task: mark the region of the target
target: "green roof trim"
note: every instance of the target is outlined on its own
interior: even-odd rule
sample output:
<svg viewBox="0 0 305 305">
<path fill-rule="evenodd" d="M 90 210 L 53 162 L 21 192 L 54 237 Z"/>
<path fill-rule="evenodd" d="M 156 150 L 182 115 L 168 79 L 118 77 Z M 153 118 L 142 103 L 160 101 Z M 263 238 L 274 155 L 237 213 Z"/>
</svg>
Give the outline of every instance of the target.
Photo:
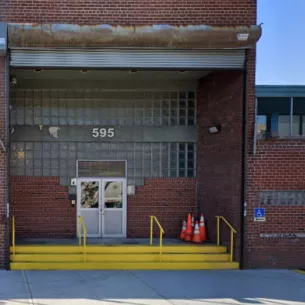
<svg viewBox="0 0 305 305">
<path fill-rule="evenodd" d="M 256 96 L 259 97 L 305 97 L 305 85 L 256 85 Z"/>
</svg>

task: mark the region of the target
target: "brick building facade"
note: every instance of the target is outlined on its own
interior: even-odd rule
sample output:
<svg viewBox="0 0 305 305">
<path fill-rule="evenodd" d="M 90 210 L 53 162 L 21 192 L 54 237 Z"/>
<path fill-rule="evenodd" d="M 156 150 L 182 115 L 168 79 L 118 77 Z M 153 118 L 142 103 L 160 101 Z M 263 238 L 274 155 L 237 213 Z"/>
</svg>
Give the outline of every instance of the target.
<svg viewBox="0 0 305 305">
<path fill-rule="evenodd" d="M 262 266 L 268 268 L 295 268 L 304 267 L 303 255 L 305 242 L 304 237 L 304 200 L 303 195 L 304 185 L 303 154 L 304 146 L 302 137 L 303 133 L 302 122 L 305 91 L 303 86 L 256 86 L 256 93 L 257 98 L 256 123 L 257 134 L 253 138 L 247 164 L 247 179 L 248 183 L 247 200 L 246 237 L 245 244 L 247 267 L 252 268 L 257 268 Z M 265 207 L 266 222 L 254 222 L 254 208 Z"/>
<path fill-rule="evenodd" d="M 0 238 L 1 244 L 2 246 L 0 250 L 0 258 L 3 266 L 5 265 L 7 252 L 6 249 L 8 245 L 7 237 L 7 229 L 8 227 L 6 209 L 7 195 L 8 183 L 7 179 L 8 175 L 8 167 L 6 153 L 3 151 L 1 151 L 0 156 L 0 180 L 1 184 L 0 191 L 0 198 L 1 203 L 0 212 L 0 217 L 1 221 L 0 225 L 1 229 Z M 7 126 L 6 119 L 7 108 L 6 103 L 5 95 L 7 94 L 6 81 L 7 76 L 6 73 L 6 64 L 4 59 L 0 56 L 0 99 L 1 103 L 0 110 L 0 136 L 2 140 L 2 143 L 6 144 L 7 139 L 6 126 Z"/>
<path fill-rule="evenodd" d="M 253 222 L 253 209 L 260 205 L 260 192 L 271 190 L 302 190 L 302 170 L 294 171 L 290 161 L 300 155 L 302 144 L 300 140 L 274 140 L 257 143 L 254 155 L 255 103 L 255 45 L 262 31 L 256 24 L 257 4 L 255 0 L 218 0 L 165 2 L 119 1 L 62 2 L 1 0 L 0 21 L 8 25 L 8 53 L 10 57 L 10 74 L 16 76 L 17 84 L 6 97 L 12 106 L 10 118 L 10 187 L 6 178 L 6 153 L 0 152 L 1 198 L 1 251 L 1 262 L 4 267 L 6 244 L 6 190 L 9 190 L 10 213 L 16 216 L 16 237 L 72 237 L 76 235 L 77 204 L 70 203 L 77 200 L 77 191 L 70 183 L 75 174 L 76 161 L 84 159 L 127 159 L 127 185 L 135 188 L 135 194 L 127 195 L 126 237 L 146 237 L 149 231 L 148 215 L 154 213 L 164 226 L 167 238 L 179 235 L 182 219 L 189 212 L 203 212 L 206 218 L 209 236 L 212 242 L 216 241 L 216 215 L 222 215 L 237 229 L 235 259 L 245 268 L 270 267 L 300 267 L 302 262 L 292 258 L 300 255 L 304 247 L 301 240 L 279 238 L 272 241 L 258 234 L 302 232 L 303 207 L 274 206 L 266 207 L 267 219 L 264 223 Z M 97 126 L 104 125 L 99 121 L 90 121 L 96 99 L 114 102 L 118 100 L 115 123 L 108 121 L 105 125 L 116 128 L 120 125 L 131 133 L 133 126 L 141 126 L 146 139 L 134 137 L 124 143 L 118 132 L 116 141 L 107 143 L 89 141 L 79 134 L 69 133 L 69 126 Z M 83 66 L 79 65 L 80 49 L 92 48 L 108 52 L 108 56 L 114 56 L 108 48 L 116 48 L 121 52 L 116 61 L 120 66 L 99 61 L 101 70 L 106 70 L 106 76 L 98 71 L 86 73 L 94 63 L 87 61 Z M 76 116 L 70 125 L 69 106 L 62 110 L 62 103 L 81 99 L 92 106 L 74 106 L 83 109 L 84 117 Z M 155 68 L 144 53 L 152 47 L 176 59 L 176 49 L 181 49 L 181 63 L 174 63 L 170 60 L 162 60 L 153 52 Z M 5 114 L 5 82 L 9 78 L 4 73 L 5 57 L 0 57 L 1 116 Z M 37 135 L 39 126 L 60 126 L 59 139 Z M 138 100 L 144 102 L 141 115 L 134 115 L 130 124 L 128 113 L 130 106 L 123 105 L 127 100 L 132 102 L 136 113 Z M 54 46 L 76 49 L 69 60 L 61 54 L 51 57 Z M 147 136 L 149 127 L 156 129 L 168 127 L 163 134 L 154 131 L 154 136 Z M 96 85 L 102 78 L 104 91 L 99 96 L 95 95 Z M 144 75 L 129 82 L 123 77 L 126 69 L 130 75 Z M 209 127 L 221 124 L 221 133 L 209 134 Z M 5 119 L 0 126 L 0 139 L 5 142 Z M 223 226 L 222 233 L 225 244 L 229 244 L 228 230 Z M 235 37 L 246 32 L 248 39 L 234 41 Z M 42 110 L 36 108 L 37 94 L 41 96 Z M 90 35 L 85 35 L 86 26 L 93 26 Z M 97 154 L 88 157 L 88 151 L 97 151 L 102 157 Z M 95 34 L 101 30 L 106 40 Z M 195 61 L 198 54 L 207 59 Z M 62 25 L 66 25 L 63 32 L 56 32 Z M 166 100 L 171 105 L 166 115 Z M 79 94 L 73 88 L 83 86 Z M 22 127 L 33 133 L 21 133 Z M 42 60 L 54 60 L 49 64 L 44 64 Z M 82 76 L 72 74 L 81 69 Z M 116 97 L 110 93 L 119 88 Z M 247 217 L 243 218 L 245 201 Z M 295 227 L 288 227 L 287 223 L 294 223 Z M 57 110 L 51 104 L 56 100 Z M 192 57 L 193 63 L 184 59 Z M 148 118 L 145 108 L 152 115 Z M 189 31 L 186 39 L 183 31 Z M 85 83 L 86 75 L 92 75 Z M 57 69 L 67 70 L 60 74 Z M 282 180 L 281 173 L 288 175 Z M 113 73 L 119 69 L 123 74 Z M 139 53 L 130 54 L 133 49 Z M 174 133 L 177 127 L 181 133 Z M 276 219 L 268 214 L 278 215 Z M 133 96 L 128 95 L 132 88 Z M 140 57 L 138 62 L 132 60 Z"/>
</svg>

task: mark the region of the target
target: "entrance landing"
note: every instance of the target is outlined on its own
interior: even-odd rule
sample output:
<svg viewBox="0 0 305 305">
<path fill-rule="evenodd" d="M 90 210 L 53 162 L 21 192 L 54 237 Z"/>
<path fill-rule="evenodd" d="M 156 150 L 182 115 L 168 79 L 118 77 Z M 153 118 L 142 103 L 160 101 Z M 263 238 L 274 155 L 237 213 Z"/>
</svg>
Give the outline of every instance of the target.
<svg viewBox="0 0 305 305">
<path fill-rule="evenodd" d="M 146 238 L 87 238 L 87 245 L 149 245 L 150 240 Z M 26 238 L 22 239 L 17 239 L 16 244 L 19 245 L 79 245 L 79 238 L 67 238 L 63 239 L 53 238 L 55 239 L 49 238 Z M 163 245 L 186 245 L 188 244 L 178 239 L 163 239 Z M 153 245 L 159 245 L 159 239 L 155 238 L 157 239 L 153 239 Z"/>
</svg>

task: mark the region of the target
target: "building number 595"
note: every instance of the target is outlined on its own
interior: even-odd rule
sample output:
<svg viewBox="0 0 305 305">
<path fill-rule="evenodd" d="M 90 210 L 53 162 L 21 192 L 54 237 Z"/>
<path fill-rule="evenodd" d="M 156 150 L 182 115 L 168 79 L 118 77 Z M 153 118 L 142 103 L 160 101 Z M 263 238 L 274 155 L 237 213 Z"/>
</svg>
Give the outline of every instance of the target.
<svg viewBox="0 0 305 305">
<path fill-rule="evenodd" d="M 110 138 L 114 137 L 115 133 L 114 132 L 114 128 L 93 128 L 92 132 L 92 136 L 96 138 L 98 137 L 102 137 L 102 138 L 106 137 Z"/>
</svg>

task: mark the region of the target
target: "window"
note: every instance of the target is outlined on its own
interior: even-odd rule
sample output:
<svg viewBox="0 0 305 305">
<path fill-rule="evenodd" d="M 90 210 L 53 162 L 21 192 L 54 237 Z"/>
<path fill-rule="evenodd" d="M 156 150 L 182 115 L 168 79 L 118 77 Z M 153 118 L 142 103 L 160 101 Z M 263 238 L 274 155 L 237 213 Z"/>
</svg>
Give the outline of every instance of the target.
<svg viewBox="0 0 305 305">
<path fill-rule="evenodd" d="M 258 137 L 261 138 L 276 137 L 301 136 L 305 135 L 305 98 L 293 98 L 293 99 L 285 97 L 273 98 L 269 98 L 260 97 L 258 100 L 257 107 L 256 128 Z"/>
<path fill-rule="evenodd" d="M 126 165 L 125 161 L 78 161 L 78 177 L 123 177 L 127 176 L 125 171 Z"/>
<path fill-rule="evenodd" d="M 273 191 L 264 191 L 260 192 L 260 197 L 259 201 L 260 205 L 264 205 L 285 206 L 291 206 L 293 205 L 298 206 L 305 205 L 305 191 L 303 190 L 297 190 L 299 191 L 291 190 L 285 190 L 277 191 L 271 190 Z"/>
</svg>

